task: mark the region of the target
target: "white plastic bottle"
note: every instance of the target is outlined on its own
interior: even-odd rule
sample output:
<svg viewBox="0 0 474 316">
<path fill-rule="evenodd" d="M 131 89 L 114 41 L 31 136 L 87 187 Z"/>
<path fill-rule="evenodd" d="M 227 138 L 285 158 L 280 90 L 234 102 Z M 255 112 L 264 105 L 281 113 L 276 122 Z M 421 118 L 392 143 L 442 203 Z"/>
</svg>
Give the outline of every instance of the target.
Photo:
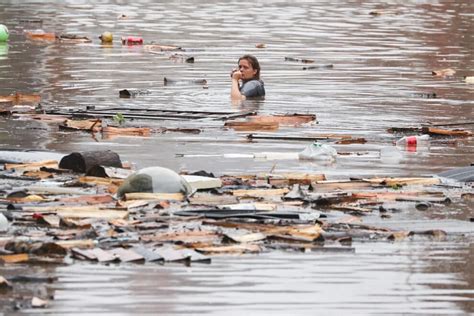
<svg viewBox="0 0 474 316">
<path fill-rule="evenodd" d="M 430 137 L 428 134 L 426 134 L 422 135 L 406 136 L 396 141 L 396 145 L 400 147 L 405 147 L 410 150 L 416 150 L 417 147 L 428 147 L 429 145 Z"/>
<path fill-rule="evenodd" d="M 299 153 L 298 158 L 304 160 L 329 160 L 331 161 L 336 159 L 337 155 L 337 151 L 329 145 L 315 142 L 306 147 L 304 150 Z"/>
</svg>

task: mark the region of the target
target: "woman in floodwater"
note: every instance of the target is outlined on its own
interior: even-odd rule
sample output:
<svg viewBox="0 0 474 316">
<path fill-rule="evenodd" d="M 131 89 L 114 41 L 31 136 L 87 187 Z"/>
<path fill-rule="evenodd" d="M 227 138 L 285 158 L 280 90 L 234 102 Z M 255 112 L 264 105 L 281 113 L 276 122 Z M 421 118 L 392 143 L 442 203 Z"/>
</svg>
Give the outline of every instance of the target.
<svg viewBox="0 0 474 316">
<path fill-rule="evenodd" d="M 264 82 L 260 79 L 260 65 L 256 57 L 249 55 L 245 55 L 240 57 L 238 61 L 238 69 L 234 69 L 231 73 L 232 84 L 231 89 L 231 98 L 235 100 L 244 100 L 248 98 L 263 97 L 265 96 Z M 241 81 L 241 84 L 238 82 Z"/>
</svg>

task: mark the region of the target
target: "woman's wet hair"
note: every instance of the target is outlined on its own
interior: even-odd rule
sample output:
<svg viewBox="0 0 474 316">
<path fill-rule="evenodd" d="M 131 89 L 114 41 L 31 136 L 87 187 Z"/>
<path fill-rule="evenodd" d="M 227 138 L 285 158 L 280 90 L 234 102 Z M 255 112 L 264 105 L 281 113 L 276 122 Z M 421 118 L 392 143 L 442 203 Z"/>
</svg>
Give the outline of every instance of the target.
<svg viewBox="0 0 474 316">
<path fill-rule="evenodd" d="M 246 60 L 251 64 L 253 69 L 257 70 L 255 77 L 256 79 L 260 79 L 260 65 L 256 57 L 252 55 L 243 55 L 243 56 L 239 58 L 238 62 L 240 62 L 242 60 Z"/>
</svg>

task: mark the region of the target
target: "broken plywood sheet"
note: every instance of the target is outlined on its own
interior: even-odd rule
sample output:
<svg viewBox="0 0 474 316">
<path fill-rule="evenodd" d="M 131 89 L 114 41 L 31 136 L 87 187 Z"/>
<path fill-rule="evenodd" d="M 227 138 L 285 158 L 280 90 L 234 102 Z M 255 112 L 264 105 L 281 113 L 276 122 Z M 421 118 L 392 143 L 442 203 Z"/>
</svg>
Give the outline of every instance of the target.
<svg viewBox="0 0 474 316">
<path fill-rule="evenodd" d="M 182 176 L 191 186 L 193 190 L 206 189 L 218 188 L 222 187 L 222 182 L 220 178 L 216 178 L 200 176 L 192 175 L 182 175 Z"/>
</svg>

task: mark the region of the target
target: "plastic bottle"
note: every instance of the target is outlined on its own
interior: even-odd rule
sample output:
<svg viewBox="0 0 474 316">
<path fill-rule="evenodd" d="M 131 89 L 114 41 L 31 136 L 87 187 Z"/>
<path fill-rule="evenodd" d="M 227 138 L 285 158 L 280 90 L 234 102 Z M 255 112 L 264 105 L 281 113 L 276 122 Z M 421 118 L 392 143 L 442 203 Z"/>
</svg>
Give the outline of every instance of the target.
<svg viewBox="0 0 474 316">
<path fill-rule="evenodd" d="M 337 151 L 329 145 L 315 142 L 306 147 L 304 150 L 299 153 L 298 157 L 302 160 L 335 160 L 337 156 Z"/>
<path fill-rule="evenodd" d="M 4 42 L 8 41 L 9 36 L 9 32 L 7 27 L 5 25 L 1 24 L 0 25 L 0 42 Z"/>
<path fill-rule="evenodd" d="M 423 135 L 407 136 L 403 137 L 397 141 L 396 140 L 396 145 L 400 147 L 404 147 L 409 151 L 415 151 L 420 147 L 428 147 L 429 143 L 430 137 L 427 133 Z"/>
</svg>

